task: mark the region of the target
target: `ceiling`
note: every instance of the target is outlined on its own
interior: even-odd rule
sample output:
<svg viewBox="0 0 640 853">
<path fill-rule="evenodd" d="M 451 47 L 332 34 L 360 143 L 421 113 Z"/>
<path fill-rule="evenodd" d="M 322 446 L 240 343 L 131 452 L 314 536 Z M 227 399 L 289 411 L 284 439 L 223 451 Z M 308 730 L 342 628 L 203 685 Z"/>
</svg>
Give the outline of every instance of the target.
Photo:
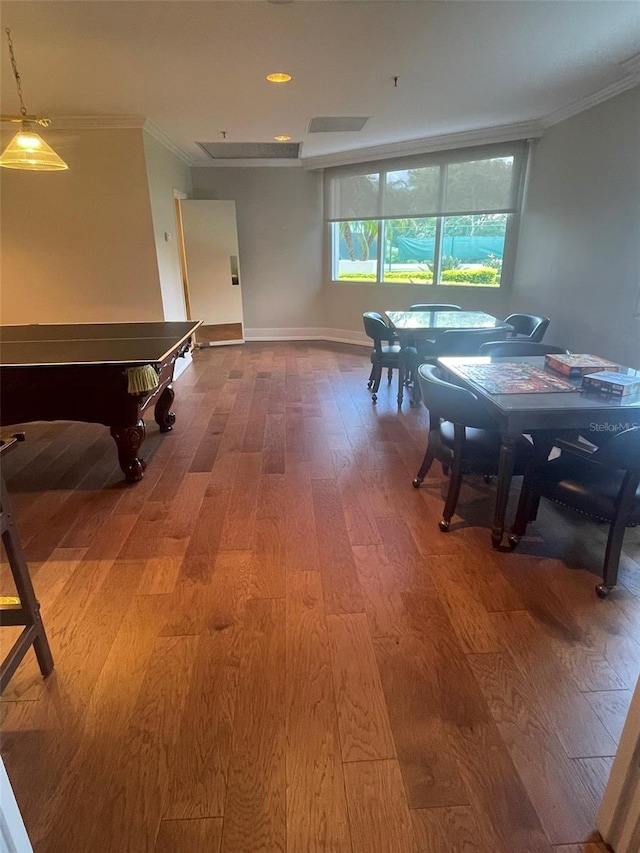
<svg viewBox="0 0 640 853">
<path fill-rule="evenodd" d="M 47 113 L 58 126 L 123 126 L 144 119 L 189 162 L 196 166 L 214 164 L 198 142 L 272 142 L 275 135 L 285 134 L 301 144 L 301 163 L 313 166 L 436 147 L 446 141 L 499 139 L 530 134 L 640 82 L 640 0 L 488 0 L 412 0 L 326 0 L 193 2 L 189 0 L 75 0 L 71 2 L 10 0 L 0 3 L 2 28 L 10 27 L 28 113 Z M 308 133 L 311 117 L 369 116 L 359 132 Z M 19 112 L 15 84 L 2 32 L 1 92 L 3 112 Z M 294 76 L 290 84 L 267 83 L 266 73 L 283 70 Z"/>
</svg>

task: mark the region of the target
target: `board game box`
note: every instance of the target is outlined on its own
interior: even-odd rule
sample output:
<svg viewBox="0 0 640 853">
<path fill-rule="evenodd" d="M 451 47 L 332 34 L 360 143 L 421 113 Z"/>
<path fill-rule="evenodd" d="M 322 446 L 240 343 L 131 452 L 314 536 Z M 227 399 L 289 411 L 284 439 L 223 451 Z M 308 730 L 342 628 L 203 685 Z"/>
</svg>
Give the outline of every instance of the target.
<svg viewBox="0 0 640 853">
<path fill-rule="evenodd" d="M 600 371 L 583 376 L 582 383 L 583 390 L 594 392 L 613 397 L 625 397 L 640 392 L 640 376 L 623 374 L 610 371 Z"/>
<path fill-rule="evenodd" d="M 607 371 L 614 372 L 619 370 L 619 365 L 601 357 L 589 354 L 547 354 L 545 357 L 545 366 L 552 370 L 566 376 L 573 377 L 580 377 L 596 371 Z"/>
</svg>

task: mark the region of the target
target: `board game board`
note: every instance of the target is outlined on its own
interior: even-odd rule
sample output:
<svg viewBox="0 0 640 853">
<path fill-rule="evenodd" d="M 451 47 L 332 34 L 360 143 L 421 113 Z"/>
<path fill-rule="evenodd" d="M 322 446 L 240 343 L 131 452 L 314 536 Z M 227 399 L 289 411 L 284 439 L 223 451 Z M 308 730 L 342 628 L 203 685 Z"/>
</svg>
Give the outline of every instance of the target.
<svg viewBox="0 0 640 853">
<path fill-rule="evenodd" d="M 492 394 L 540 393 L 559 392 L 575 392 L 581 390 L 576 385 L 539 367 L 526 363 L 512 363 L 507 362 L 498 364 L 471 364 L 458 366 L 458 370 L 470 380 Z"/>
</svg>

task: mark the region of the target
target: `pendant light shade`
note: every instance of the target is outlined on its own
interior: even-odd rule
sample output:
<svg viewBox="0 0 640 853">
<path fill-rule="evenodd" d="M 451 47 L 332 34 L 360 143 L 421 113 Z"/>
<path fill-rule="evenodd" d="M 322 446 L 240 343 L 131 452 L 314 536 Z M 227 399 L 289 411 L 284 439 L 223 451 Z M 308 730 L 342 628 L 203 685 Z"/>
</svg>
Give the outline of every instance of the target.
<svg viewBox="0 0 640 853">
<path fill-rule="evenodd" d="M 59 156 L 42 138 L 39 134 L 32 131 L 30 127 L 34 125 L 47 128 L 51 123 L 46 117 L 27 114 L 22 94 L 21 78 L 19 74 L 13 48 L 10 29 L 5 30 L 7 36 L 10 58 L 20 104 L 20 116 L 4 115 L 0 116 L 0 122 L 20 123 L 21 129 L 13 138 L 0 156 L 0 167 L 22 170 L 41 171 L 56 171 L 65 170 L 69 167 Z"/>
<path fill-rule="evenodd" d="M 0 157 L 0 167 L 22 170 L 46 171 L 65 170 L 69 167 L 59 156 L 38 134 L 28 130 L 21 130 L 13 137 Z"/>
</svg>

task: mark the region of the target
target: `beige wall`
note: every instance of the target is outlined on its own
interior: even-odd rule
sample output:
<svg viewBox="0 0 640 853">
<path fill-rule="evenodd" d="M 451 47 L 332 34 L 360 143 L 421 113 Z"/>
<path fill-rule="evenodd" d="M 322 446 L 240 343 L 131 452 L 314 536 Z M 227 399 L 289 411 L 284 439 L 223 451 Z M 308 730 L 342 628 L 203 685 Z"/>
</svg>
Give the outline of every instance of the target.
<svg viewBox="0 0 640 853">
<path fill-rule="evenodd" d="M 248 338 L 278 333 L 288 336 L 302 335 L 309 328 L 324 327 L 322 283 L 322 185 L 320 175 L 294 167 L 266 168 L 201 167 L 193 169 L 193 197 L 197 199 L 235 200 L 236 204 L 245 332 Z"/>
<path fill-rule="evenodd" d="M 640 368 L 640 86 L 622 94 L 549 129 L 534 150 L 511 304 L 514 310 L 546 314 L 552 321 L 545 338 L 577 352 L 595 353 Z"/>
<path fill-rule="evenodd" d="M 191 168 L 148 133 L 143 132 L 143 140 L 157 258 L 164 316 L 165 320 L 177 321 L 187 319 L 179 255 L 179 242 L 177 238 L 174 199 L 174 189 L 189 197 L 191 193 Z"/>
<path fill-rule="evenodd" d="M 163 312 L 141 130 L 120 130 L 46 131 L 45 137 L 70 166 L 66 172 L 44 173 L 0 170 L 1 299 L 2 323 L 142 321 L 163 319 Z"/>
</svg>

